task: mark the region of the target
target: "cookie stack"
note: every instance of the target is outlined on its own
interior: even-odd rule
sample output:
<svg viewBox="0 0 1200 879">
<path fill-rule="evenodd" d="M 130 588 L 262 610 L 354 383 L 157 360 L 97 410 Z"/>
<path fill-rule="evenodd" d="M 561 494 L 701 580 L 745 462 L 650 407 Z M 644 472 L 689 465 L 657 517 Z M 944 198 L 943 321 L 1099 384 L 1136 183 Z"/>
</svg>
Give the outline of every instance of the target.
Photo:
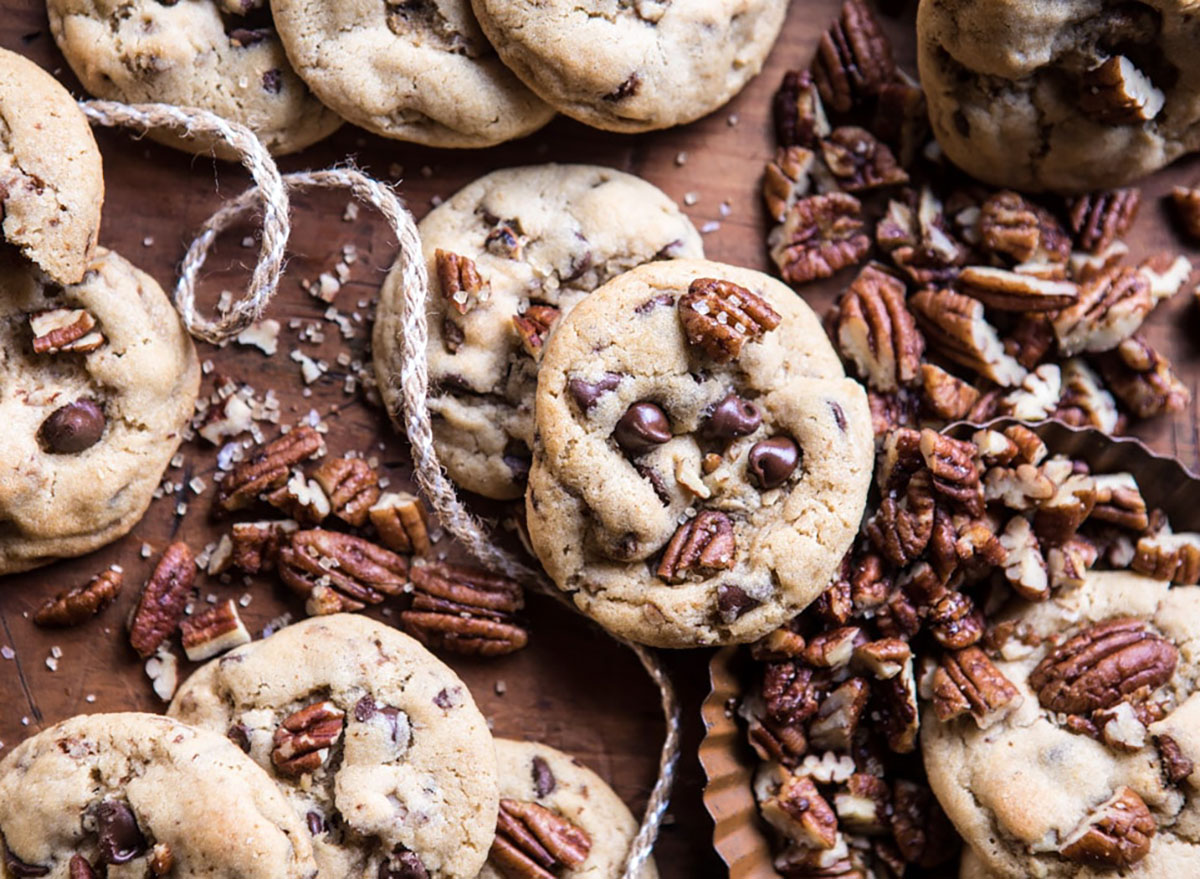
<svg viewBox="0 0 1200 879">
<path fill-rule="evenodd" d="M 180 688 L 166 718 L 141 714 L 91 715 L 65 721 L 21 743 L 0 765 L 0 838 L 6 875 L 79 879 L 101 875 L 295 877 L 359 877 L 367 879 L 473 879 L 477 876 L 516 879 L 553 871 L 558 877 L 616 876 L 638 826 L 626 806 L 600 778 L 567 755 L 541 744 L 494 739 L 461 679 L 412 639 L 366 617 L 335 615 L 302 622 L 204 665 Z M 658 872 L 648 860 L 639 876 L 654 879 Z"/>
<path fill-rule="evenodd" d="M 28 569 L 58 558 L 86 553 L 127 533 L 143 515 L 162 474 L 178 446 L 198 392 L 200 371 L 193 345 L 159 284 L 117 254 L 96 246 L 104 189 L 100 156 L 86 120 L 70 95 L 50 75 L 17 54 L 0 50 L 0 124 L 7 130 L 0 152 L 0 419 L 5 426 L 5 441 L 0 448 L 0 575 Z"/>
<path fill-rule="evenodd" d="M 334 132 L 344 119 L 382 136 L 439 147 L 478 148 L 522 137 L 542 128 L 557 111 L 602 129 L 633 132 L 662 128 L 695 120 L 727 102 L 759 71 L 781 27 L 786 7 L 784 0 L 720 0 L 702 5 L 659 2 L 574 4 L 451 0 L 423 3 L 383 3 L 376 0 L 273 0 L 268 10 L 264 0 L 47 0 L 52 33 L 74 72 L 92 95 L 131 103 L 158 102 L 206 109 L 252 128 L 275 154 L 296 152 Z M 155 138 L 190 151 L 230 156 L 209 138 L 155 133 Z"/>
</svg>

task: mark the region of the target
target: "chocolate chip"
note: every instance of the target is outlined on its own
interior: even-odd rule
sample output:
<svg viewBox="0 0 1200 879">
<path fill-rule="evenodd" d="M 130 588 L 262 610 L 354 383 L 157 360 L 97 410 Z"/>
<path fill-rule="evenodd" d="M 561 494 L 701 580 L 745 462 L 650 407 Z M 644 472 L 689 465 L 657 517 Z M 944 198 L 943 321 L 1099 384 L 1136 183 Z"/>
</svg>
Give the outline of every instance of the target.
<svg viewBox="0 0 1200 879">
<path fill-rule="evenodd" d="M 143 854 L 147 848 L 147 843 L 139 828 L 135 817 L 129 806 L 119 801 L 107 799 L 97 804 L 94 808 L 101 857 L 104 862 L 111 865 L 124 864 Z"/>
<path fill-rule="evenodd" d="M 604 100 L 614 102 L 636 95 L 640 89 L 641 81 L 639 74 L 634 72 L 612 92 L 604 96 Z"/>
<path fill-rule="evenodd" d="M 759 601 L 749 596 L 741 587 L 731 584 L 724 584 L 718 587 L 717 596 L 717 605 L 720 616 L 726 623 L 730 623 L 739 618 L 750 610 L 760 605 Z"/>
<path fill-rule="evenodd" d="M 523 442 L 512 440 L 506 446 L 502 459 L 512 474 L 514 481 L 523 482 L 527 480 L 531 465 L 531 454 L 528 448 Z"/>
<path fill-rule="evenodd" d="M 70 879 L 96 879 L 96 873 L 89 861 L 80 854 L 74 854 L 70 860 L 68 874 Z"/>
<path fill-rule="evenodd" d="M 568 381 L 568 390 L 581 410 L 587 413 L 594 407 L 601 397 L 614 390 L 620 383 L 622 376 L 614 373 L 605 373 L 600 379 L 594 382 L 588 382 L 581 379 L 572 379 Z"/>
<path fill-rule="evenodd" d="M 847 429 L 847 422 L 844 410 L 839 403 L 830 400 L 829 404 L 832 411 L 839 430 L 844 433 Z"/>
<path fill-rule="evenodd" d="M 50 868 L 45 866 L 30 864 L 21 860 L 8 848 L 4 837 L 0 833 L 0 846 L 3 850 L 6 872 L 15 879 L 33 879 L 49 874 Z"/>
<path fill-rule="evenodd" d="M 642 315 L 647 314 L 659 307 L 666 306 L 673 306 L 675 301 L 673 296 L 667 293 L 663 293 L 655 296 L 638 305 L 635 309 L 635 313 Z"/>
<path fill-rule="evenodd" d="M 273 68 L 264 72 L 262 76 L 262 85 L 264 90 L 270 94 L 279 94 L 283 88 L 281 70 Z"/>
<path fill-rule="evenodd" d="M 357 722 L 366 722 L 377 713 L 377 707 L 373 698 L 370 694 L 366 694 L 357 701 L 354 708 L 354 717 Z"/>
<path fill-rule="evenodd" d="M 649 481 L 656 495 L 664 506 L 669 506 L 671 502 L 671 497 L 664 480 L 660 473 L 653 468 L 637 464 L 636 469 L 640 476 L 641 476 Z"/>
<path fill-rule="evenodd" d="M 448 710 L 455 707 L 458 703 L 458 699 L 460 692 L 458 688 L 450 690 L 444 688 L 437 693 L 433 700 L 435 705 L 444 710 Z"/>
<path fill-rule="evenodd" d="M 240 723 L 236 723 L 227 730 L 227 738 L 229 739 L 245 753 L 249 753 L 251 746 L 248 730 L 246 726 Z"/>
<path fill-rule="evenodd" d="M 465 336 L 460 326 L 448 317 L 443 319 L 442 328 L 442 336 L 443 342 L 448 352 L 452 354 L 458 351 L 465 339 Z"/>
<path fill-rule="evenodd" d="M 81 398 L 56 410 L 45 419 L 39 429 L 38 436 L 47 451 L 57 454 L 72 454 L 81 452 L 98 442 L 104 431 L 106 420 L 100 404 L 89 398 Z"/>
<path fill-rule="evenodd" d="M 556 789 L 556 779 L 547 762 L 541 756 L 535 756 L 532 761 L 532 777 L 536 793 L 539 798 L 545 797 Z"/>
<path fill-rule="evenodd" d="M 311 811 L 306 814 L 306 822 L 311 835 L 316 836 L 326 832 L 327 828 L 325 820 L 318 812 Z"/>
<path fill-rule="evenodd" d="M 266 39 L 270 34 L 270 30 L 265 28 L 235 28 L 229 32 L 229 37 L 232 43 L 237 47 L 246 47 L 254 45 Z"/>
<path fill-rule="evenodd" d="M 748 467 L 762 489 L 771 489 L 783 484 L 797 467 L 800 457 L 799 446 L 791 439 L 784 436 L 778 436 L 756 443 L 751 449 L 748 456 Z"/>
<path fill-rule="evenodd" d="M 750 435 L 762 424 L 762 415 L 755 405 L 731 392 L 714 407 L 705 425 L 705 431 L 711 435 L 721 439 L 728 439 Z"/>
<path fill-rule="evenodd" d="M 654 403 L 643 401 L 632 405 L 616 424 L 613 435 L 618 445 L 628 454 L 635 457 L 641 455 L 670 440 L 672 436 L 670 422 L 661 408 Z"/>
<path fill-rule="evenodd" d="M 428 872 L 416 854 L 399 846 L 393 853 L 392 857 L 381 862 L 378 873 L 378 879 L 428 879 Z"/>
</svg>

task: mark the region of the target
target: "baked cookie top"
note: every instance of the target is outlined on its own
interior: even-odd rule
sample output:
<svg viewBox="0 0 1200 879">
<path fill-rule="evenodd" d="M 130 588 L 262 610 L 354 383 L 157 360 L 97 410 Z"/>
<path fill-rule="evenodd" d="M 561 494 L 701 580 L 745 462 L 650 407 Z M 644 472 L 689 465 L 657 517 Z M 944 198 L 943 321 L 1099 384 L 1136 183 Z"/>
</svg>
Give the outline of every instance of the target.
<svg viewBox="0 0 1200 879">
<path fill-rule="evenodd" d="M 1200 776 L 1192 770 L 1200 757 L 1200 693 L 1196 692 L 1200 635 L 1200 587 L 1175 586 L 1126 572 L 1091 572 L 1083 586 L 1037 604 L 1019 603 L 999 616 L 996 625 L 1012 634 L 998 647 L 1002 658 L 995 665 L 1017 690 L 1021 704 L 1012 714 L 981 729 L 969 717 L 941 723 L 932 709 L 926 712 L 922 726 L 923 753 L 931 785 L 946 813 L 989 870 L 1002 879 L 1031 876 L 1060 877 L 1160 877 L 1200 875 L 1200 812 L 1195 795 Z"/>
<path fill-rule="evenodd" d="M 619 876 L 639 824 L 626 806 L 603 779 L 569 755 L 541 743 L 495 739 L 502 813 L 491 855 L 479 875 L 481 879 L 502 879 L 514 875 L 542 875 L 535 872 L 520 872 L 528 862 L 539 863 L 521 829 L 550 827 L 554 840 L 567 843 L 553 848 L 556 863 L 548 868 L 560 879 L 612 879 Z M 658 879 L 657 867 L 651 857 L 637 874 L 640 879 Z"/>
<path fill-rule="evenodd" d="M 101 158 L 88 122 L 70 94 L 47 72 L 17 53 L 0 49 L 0 240 L 12 244 L 56 282 L 63 284 L 79 283 L 94 252 L 99 229 L 104 191 Z"/>
<path fill-rule="evenodd" d="M 4 876 L 73 879 L 88 876 L 133 877 L 170 875 L 182 879 L 310 879 L 317 873 L 307 832 L 268 777 L 225 738 L 156 715 L 129 713 L 79 716 L 59 723 L 17 745 L 0 764 L 0 848 L 4 855 Z"/>
<path fill-rule="evenodd" d="M 871 477 L 874 446 L 866 396 L 861 386 L 846 376 L 813 311 L 785 285 L 760 273 L 708 261 L 677 260 L 641 266 L 616 278 L 580 303 L 560 324 L 547 345 L 538 380 L 535 448 L 526 507 L 531 543 L 550 576 L 588 614 L 616 633 L 651 645 L 680 647 L 754 640 L 792 617 L 827 588 L 857 530 Z"/>
<path fill-rule="evenodd" d="M 418 868 L 434 879 L 473 879 L 486 859 L 496 823 L 498 796 L 491 735 L 467 688 L 453 672 L 408 635 L 362 616 L 341 614 L 309 619 L 233 651 L 199 669 L 179 688 L 168 714 L 188 723 L 228 735 L 273 777 L 293 809 L 307 823 L 321 876 L 371 878 L 421 875 Z"/>
<path fill-rule="evenodd" d="M 435 446 L 451 478 L 464 488 L 495 499 L 521 498 L 529 466 L 533 437 L 533 404 L 538 365 L 547 336 L 557 321 L 591 290 L 638 264 L 673 257 L 703 257 L 701 237 L 679 207 L 659 189 L 635 176 L 600 166 L 554 164 L 499 170 L 472 182 L 426 216 L 419 225 L 430 281 L 428 363 Z M 377 315 L 374 344 L 376 373 L 390 413 L 398 412 L 400 271 L 394 269 L 384 283 Z"/>
<path fill-rule="evenodd" d="M 115 253 L 99 248 L 80 284 L 60 288 L 12 255 L 0 264 L 0 419 L 5 439 L 0 445 L 0 574 L 28 569 L 58 558 L 86 553 L 128 532 L 142 516 L 194 410 L 201 374 L 195 350 L 167 296 L 155 281 Z"/>
<path fill-rule="evenodd" d="M 215 0 L 46 0 L 51 31 L 61 51 L 86 90 L 97 97 L 133 103 L 154 102 L 205 109 L 251 128 L 274 155 L 296 152 L 334 132 L 343 120 L 318 101 L 289 65 L 282 46 L 261 3 L 219 2 Z M 207 138 L 152 132 L 154 139 L 188 151 L 232 157 L 226 145 Z"/>
<path fill-rule="evenodd" d="M 468 0 L 432 0 L 420 3 L 385 3 L 378 0 L 273 0 L 271 7 L 283 43 L 295 69 L 321 99 L 347 119 L 382 136 L 440 147 L 485 147 L 524 136 L 544 126 L 555 113 L 502 64 L 475 21 Z"/>
<path fill-rule="evenodd" d="M 580 3 L 563 0 L 471 0 L 480 24 L 506 65 L 552 107 L 584 123 L 607 130 L 637 132 L 668 127 L 697 119 L 725 104 L 760 70 L 783 24 L 786 0 L 700 0 L 684 3 L 667 0 L 590 0 Z"/>
</svg>

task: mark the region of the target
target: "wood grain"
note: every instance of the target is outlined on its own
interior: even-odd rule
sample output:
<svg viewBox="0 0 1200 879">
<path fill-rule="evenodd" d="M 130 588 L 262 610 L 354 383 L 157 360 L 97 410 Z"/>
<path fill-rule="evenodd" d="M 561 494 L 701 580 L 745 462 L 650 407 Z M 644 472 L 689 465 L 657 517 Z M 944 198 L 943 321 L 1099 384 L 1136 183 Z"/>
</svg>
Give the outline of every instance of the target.
<svg viewBox="0 0 1200 879">
<path fill-rule="evenodd" d="M 698 226 L 713 220 L 721 225 L 704 239 L 711 258 L 767 270 L 758 186 L 762 165 L 773 153 L 769 100 L 786 68 L 807 65 L 818 33 L 836 12 L 835 0 L 796 1 L 764 73 L 726 108 L 688 127 L 639 136 L 603 134 L 562 118 L 525 141 L 477 152 L 440 151 L 386 141 L 348 126 L 326 142 L 281 163 L 285 170 L 324 167 L 350 158 L 377 177 L 394 181 L 416 216 L 478 175 L 499 167 L 549 161 L 602 163 L 644 176 L 683 204 L 685 193 L 697 196 L 687 210 Z M 215 450 L 197 443 L 186 446 L 186 463 L 167 477 L 185 485 L 180 495 L 159 499 L 129 537 L 83 559 L 65 561 L 0 583 L 0 645 L 12 647 L 17 656 L 0 664 L 0 754 L 27 735 L 77 712 L 161 708 L 124 637 L 122 620 L 158 554 L 174 538 L 201 548 L 221 531 L 209 515 L 212 491 L 191 497 L 185 484 L 196 474 L 211 484 Z M 319 324 L 327 336 L 323 343 L 298 345 L 306 354 L 330 362 L 330 373 L 304 393 L 297 366 L 286 357 L 297 331 L 284 329 L 280 353 L 271 359 L 250 348 L 200 345 L 201 357 L 214 365 L 203 389 L 209 393 L 218 375 L 276 391 L 289 421 L 314 409 L 329 420 L 331 450 L 357 449 L 375 455 L 394 486 L 408 484 L 406 448 L 379 410 L 342 391 L 345 369 L 335 363 L 340 351 L 364 359 L 373 298 L 395 247 L 382 223 L 364 208 L 355 223 L 341 220 L 346 198 L 324 195 L 298 199 L 288 276 L 270 313 L 286 325 L 293 320 Z M 493 663 L 448 660 L 464 676 L 498 734 L 539 739 L 569 751 L 598 770 L 636 810 L 650 787 L 662 731 L 655 693 L 628 652 L 551 601 L 533 599 L 531 648 Z M 194 229 L 228 196 L 246 186 L 239 168 L 179 153 L 119 132 L 99 132 L 108 188 L 101 239 L 171 288 L 179 258 Z M 668 656 L 685 705 L 686 733 L 680 779 L 657 857 L 667 879 L 719 875 L 723 868 L 711 849 L 712 824 L 700 805 L 702 775 L 694 753 L 702 732 L 697 709 L 707 689 L 708 650 Z M 45 597 L 115 562 L 126 568 L 128 585 L 118 605 L 79 630 L 55 631 L 36 628 L 28 617 Z M 49 36 L 41 0 L 0 0 L 0 45 L 26 54 L 82 93 Z M 1157 311 L 1148 332 L 1178 363 L 1194 393 L 1200 380 L 1196 309 L 1183 296 Z M 1142 216 L 1129 241 L 1135 252 L 1179 246 L 1159 197 L 1175 182 L 1200 177 L 1200 162 L 1190 161 L 1148 181 Z M 348 341 L 320 317 L 326 307 L 305 294 L 298 283 L 332 269 L 346 243 L 354 243 L 361 257 L 335 305 L 362 318 Z M 254 631 L 284 610 L 303 611 L 277 584 L 263 578 L 229 586 L 203 585 L 202 595 L 253 596 L 243 615 Z M 239 290 L 254 252 L 239 245 L 245 231 L 229 235 L 211 262 L 205 297 L 210 306 L 222 289 Z M 1200 461 L 1195 410 L 1184 417 L 1139 429 L 1155 449 L 1177 454 L 1191 467 Z M 911 23 L 903 18 L 886 20 L 902 61 L 911 69 Z M 824 309 L 844 278 L 804 291 L 814 308 Z M 55 672 L 44 662 L 56 646 L 63 652 Z M 174 512 L 180 500 L 188 503 L 185 516 Z M 144 543 L 154 554 L 141 558 Z"/>
</svg>

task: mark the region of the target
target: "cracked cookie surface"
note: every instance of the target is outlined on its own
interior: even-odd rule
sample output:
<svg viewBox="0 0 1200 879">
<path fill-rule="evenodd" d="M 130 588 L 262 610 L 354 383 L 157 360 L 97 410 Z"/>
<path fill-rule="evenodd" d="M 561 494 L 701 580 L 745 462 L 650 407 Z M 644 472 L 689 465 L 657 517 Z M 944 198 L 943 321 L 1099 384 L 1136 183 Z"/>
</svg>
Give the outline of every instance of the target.
<svg viewBox="0 0 1200 879">
<path fill-rule="evenodd" d="M 472 182 L 426 216 L 419 225 L 430 280 L 428 360 L 433 437 L 440 458 L 452 479 L 464 488 L 492 498 L 509 499 L 522 497 L 534 437 L 533 411 L 539 352 L 523 345 L 521 319 L 547 307 L 563 315 L 592 290 L 630 268 L 655 259 L 704 256 L 700 236 L 678 206 L 656 187 L 634 176 L 603 167 L 583 165 L 542 165 L 496 171 Z M 399 411 L 399 271 L 393 271 L 383 285 L 375 330 L 375 368 L 388 412 Z M 487 294 L 476 293 L 459 308 L 439 277 L 438 250 L 471 260 Z"/>
<path fill-rule="evenodd" d="M 643 643 L 675 647 L 752 641 L 791 618 L 829 586 L 859 526 L 872 473 L 873 441 L 866 395 L 859 383 L 847 378 L 813 311 L 783 284 L 758 272 L 697 259 L 645 264 L 612 280 L 575 307 L 550 339 L 538 377 L 534 459 L 525 503 L 532 546 L 553 580 L 586 613 L 612 631 Z"/>
<path fill-rule="evenodd" d="M 407 859 L 416 858 L 431 879 L 473 879 L 485 861 L 496 824 L 498 797 L 491 735 L 467 688 L 453 672 L 408 635 L 365 617 L 341 614 L 309 619 L 231 652 L 199 669 L 181 686 L 169 710 L 170 715 L 192 725 L 229 735 L 274 779 L 296 813 L 307 823 L 321 875 L 370 879 L 390 875 L 420 875 L 400 871 Z"/>
<path fill-rule="evenodd" d="M 507 66 L 552 107 L 588 125 L 614 131 L 639 132 L 683 124 L 710 113 L 730 100 L 761 68 L 781 28 L 786 8 L 785 0 L 592 0 L 580 4 L 564 0 L 471 0 L 480 24 Z"/>
<path fill-rule="evenodd" d="M 4 423 L 4 442 L 0 444 L 0 574 L 28 569 L 57 558 L 84 554 L 127 533 L 143 515 L 192 415 L 201 376 L 195 350 L 168 298 L 155 281 L 115 253 L 99 248 L 80 284 L 60 288 L 12 256 L 0 266 L 0 423 Z"/>
<path fill-rule="evenodd" d="M 321 100 L 354 123 L 383 136 L 440 147 L 482 148 L 527 135 L 547 124 L 555 112 L 521 83 L 501 62 L 479 28 L 466 0 L 273 0 L 272 11 L 288 55 L 296 69 Z"/>
<path fill-rule="evenodd" d="M 57 44 L 85 88 L 96 97 L 133 103 L 154 102 L 205 109 L 251 128 L 272 153 L 279 155 L 295 152 L 331 134 L 343 123 L 339 116 L 316 99 L 289 64 L 283 48 L 261 3 L 243 3 L 237 13 L 229 10 L 236 4 L 205 0 L 179 0 L 170 4 L 153 0 L 47 0 L 51 31 Z M 188 138 L 167 132 L 150 132 L 153 139 L 194 153 L 214 152 L 222 158 L 236 158 L 222 142 L 203 137 Z"/>
<path fill-rule="evenodd" d="M 996 667 L 1014 684 L 1023 700 L 1015 713 L 981 731 L 969 717 L 940 724 L 932 708 L 925 713 L 922 726 L 923 753 L 931 785 L 948 816 L 982 861 L 980 874 L 1005 879 L 1034 876 L 1088 879 L 1119 874 L 1128 877 L 1182 876 L 1200 874 L 1200 812 L 1195 795 L 1199 777 L 1183 762 L 1200 760 L 1200 693 L 1196 692 L 1200 630 L 1200 587 L 1175 586 L 1125 572 L 1092 572 L 1083 586 L 1038 604 L 1019 603 L 997 616 L 998 624 L 1014 623 L 1014 636 L 1001 645 Z M 1183 760 L 1166 758 L 1176 747 Z"/>
<path fill-rule="evenodd" d="M 104 190 L 101 158 L 90 126 L 71 95 L 48 73 L 16 52 L 0 50 L 0 239 L 11 243 L 57 283 L 78 283 L 94 253 L 99 229 Z"/>
<path fill-rule="evenodd" d="M 317 874 L 312 850 L 302 824 L 266 775 L 225 738 L 147 713 L 85 715 L 61 722 L 17 745 L 0 764 L 0 847 L 6 864 L 5 875 L 67 879 L 82 876 L 137 877 L 168 874 L 179 879 L 309 879 Z M 87 861 L 85 873 L 73 858 Z"/>
<path fill-rule="evenodd" d="M 992 184 L 1026 190 L 1088 191 L 1124 185 L 1200 147 L 1200 62 L 1194 48 L 1200 41 L 1200 23 L 1191 4 L 1174 0 L 1122 3 L 1111 0 L 1074 0 L 1046 5 L 1006 0 L 924 0 L 918 11 L 918 62 L 934 131 L 947 156 L 970 174 Z"/>
</svg>

